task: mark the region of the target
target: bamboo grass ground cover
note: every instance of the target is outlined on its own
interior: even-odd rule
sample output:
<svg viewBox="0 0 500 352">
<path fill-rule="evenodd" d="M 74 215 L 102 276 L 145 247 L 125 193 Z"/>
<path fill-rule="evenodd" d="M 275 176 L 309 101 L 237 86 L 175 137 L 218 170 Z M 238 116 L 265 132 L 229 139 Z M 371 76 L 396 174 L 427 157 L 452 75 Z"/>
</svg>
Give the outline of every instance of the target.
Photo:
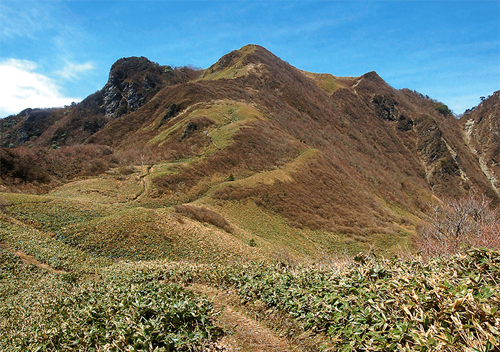
<svg viewBox="0 0 500 352">
<path fill-rule="evenodd" d="M 18 258 L 0 248 L 0 303 L 0 314 L 3 318 L 0 322 L 0 350 L 5 351 L 182 351 L 203 350 L 220 336 L 221 330 L 213 325 L 213 320 L 216 314 L 210 301 L 202 297 L 197 297 L 190 291 L 186 291 L 177 285 L 163 282 L 147 282 L 133 275 L 104 277 L 103 280 L 89 280 L 81 281 L 67 274 L 58 275 L 30 266 L 23 265 Z"/>
<path fill-rule="evenodd" d="M 397 259 L 390 260 L 372 259 L 361 256 L 355 259 L 361 262 L 344 269 L 322 270 L 315 268 L 295 268 L 284 265 L 254 264 L 237 265 L 226 267 L 215 266 L 171 267 L 146 270 L 142 274 L 152 278 L 160 278 L 183 282 L 203 282 L 237 292 L 245 304 L 262 307 L 260 313 L 265 321 L 269 315 L 281 316 L 283 320 L 295 322 L 302 331 L 313 335 L 320 334 L 330 340 L 334 351 L 498 351 L 500 335 L 500 252 L 476 248 L 463 255 L 442 259 L 434 259 L 427 262 L 418 259 L 404 261 Z"/>
</svg>

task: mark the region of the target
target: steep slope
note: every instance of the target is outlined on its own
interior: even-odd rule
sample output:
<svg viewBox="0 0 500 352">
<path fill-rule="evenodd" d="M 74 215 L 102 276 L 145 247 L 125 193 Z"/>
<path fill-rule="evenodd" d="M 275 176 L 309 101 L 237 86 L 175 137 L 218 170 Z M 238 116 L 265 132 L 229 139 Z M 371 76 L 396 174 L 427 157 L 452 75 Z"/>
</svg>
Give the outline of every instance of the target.
<svg viewBox="0 0 500 352">
<path fill-rule="evenodd" d="M 123 115 L 136 110 L 148 101 L 165 86 L 172 85 L 195 78 L 198 74 L 194 69 L 183 67 L 174 69 L 169 66 L 161 66 L 143 57 L 131 57 L 118 60 L 111 68 L 108 81 L 103 89 L 91 95 L 78 104 L 74 103 L 63 108 L 51 109 L 27 109 L 17 115 L 10 116 L 0 121 L 1 138 L 0 143 L 3 147 L 24 145 L 31 146 L 45 146 L 56 147 L 84 143 L 89 137 L 103 128 L 107 123 Z"/>
<path fill-rule="evenodd" d="M 120 154 L 135 155 L 135 160 L 151 164 L 170 162 L 150 176 L 152 186 L 147 196 L 154 199 L 150 205 L 165 206 L 193 202 L 215 206 L 226 214 L 234 214 L 233 221 L 244 227 L 251 221 L 244 212 L 234 213 L 243 204 L 287 219 L 288 225 L 348 234 L 357 240 L 364 241 L 371 235 L 407 233 L 412 231 L 411 224 L 426 208 L 426 203 L 436 196 L 457 196 L 475 189 L 497 196 L 471 149 L 463 141 L 461 123 L 451 115 L 445 105 L 412 91 L 393 89 L 373 71 L 359 77 L 341 77 L 303 72 L 288 64 L 260 46 L 248 45 L 225 56 L 204 71 L 169 70 L 141 58 L 119 60 L 112 68 L 107 86 L 90 99 L 89 105 L 96 113 L 82 114 L 82 122 L 102 118 L 104 122 L 86 135 L 62 118 L 46 128 L 33 144 L 50 145 L 57 125 L 67 130 L 65 143 L 75 142 L 110 146 Z M 6 130 L 10 135 L 4 142 L 15 143 L 12 136 L 25 119 L 21 119 Z M 82 101 L 71 110 L 85 106 Z"/>
<path fill-rule="evenodd" d="M 463 124 L 465 133 L 465 141 L 472 152 L 478 159 L 479 164 L 482 170 L 490 182 L 496 194 L 500 196 L 500 91 L 496 91 L 489 97 L 479 104 L 475 109 L 467 111 L 461 118 L 461 123 Z"/>
<path fill-rule="evenodd" d="M 187 167 L 157 179 L 155 183 L 159 193 L 171 199 L 180 193 L 184 202 L 198 198 L 233 175 L 237 180 L 246 178 L 257 172 L 271 174 L 271 169 L 284 168 L 306 150 L 320 151 L 306 163 L 282 179 L 242 186 L 230 184 L 219 186 L 212 197 L 224 201 L 250 199 L 261 206 L 286 216 L 294 225 L 353 232 L 360 235 L 370 232 L 388 231 L 386 225 L 395 221 L 391 207 L 399 207 L 418 213 L 433 192 L 439 195 L 460 195 L 470 188 L 484 189 L 490 187 L 461 140 L 460 124 L 451 116 L 444 116 L 436 107 L 436 102 L 412 92 L 393 90 L 374 71 L 358 78 L 326 78 L 304 73 L 292 67 L 261 47 L 248 46 L 225 56 L 203 73 L 199 80 L 164 89 L 142 109 L 114 123 L 93 137 L 93 141 L 106 144 L 114 143 L 119 148 L 132 145 L 147 146 L 157 153 L 173 158 L 200 158 Z M 181 108 L 178 115 L 167 121 L 164 117 L 168 107 L 173 104 Z M 325 89 L 328 79 L 335 84 L 334 89 Z"/>
</svg>

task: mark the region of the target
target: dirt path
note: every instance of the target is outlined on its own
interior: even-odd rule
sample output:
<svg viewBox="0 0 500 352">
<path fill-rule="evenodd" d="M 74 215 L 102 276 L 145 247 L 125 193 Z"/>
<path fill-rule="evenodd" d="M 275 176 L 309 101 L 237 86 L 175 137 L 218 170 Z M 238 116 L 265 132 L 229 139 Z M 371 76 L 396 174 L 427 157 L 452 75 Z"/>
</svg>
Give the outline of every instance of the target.
<svg viewBox="0 0 500 352">
<path fill-rule="evenodd" d="M 224 343 L 229 351 L 241 352 L 274 351 L 278 352 L 293 351 L 288 342 L 276 336 L 275 332 L 266 327 L 238 311 L 234 308 L 233 299 L 227 294 L 220 291 L 215 288 L 203 285 L 196 284 L 185 288 L 200 294 L 206 294 L 209 298 L 213 299 L 214 308 L 222 311 L 219 317 L 219 324 L 224 328 L 230 332 L 228 337 L 226 337 Z"/>
<path fill-rule="evenodd" d="M 19 257 L 25 265 L 30 265 L 30 264 L 34 265 L 39 268 L 47 270 L 52 272 L 61 274 L 63 273 L 67 273 L 66 271 L 62 270 L 55 269 L 53 268 L 49 265 L 42 263 L 37 260 L 32 256 L 24 253 L 24 252 L 16 250 L 6 243 L 4 242 L 0 242 L 0 247 L 1 247 L 6 250 Z"/>
<path fill-rule="evenodd" d="M 142 188 L 142 189 L 135 197 L 130 200 L 132 201 L 136 201 L 147 193 L 150 187 L 149 182 L 146 177 L 150 174 L 152 166 L 150 166 L 150 165 L 146 167 L 146 173 L 138 176 L 138 181 L 141 182 Z"/>
</svg>

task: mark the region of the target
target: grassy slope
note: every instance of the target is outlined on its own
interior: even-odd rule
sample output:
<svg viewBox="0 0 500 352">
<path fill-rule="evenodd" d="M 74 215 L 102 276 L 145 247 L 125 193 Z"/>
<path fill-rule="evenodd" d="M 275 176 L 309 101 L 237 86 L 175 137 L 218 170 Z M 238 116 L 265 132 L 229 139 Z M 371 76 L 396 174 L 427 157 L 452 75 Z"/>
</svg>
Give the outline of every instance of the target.
<svg viewBox="0 0 500 352">
<path fill-rule="evenodd" d="M 285 219 L 254 204 L 251 200 L 219 201 L 209 196 L 221 186 L 216 185 L 192 204 L 207 207 L 224 216 L 233 228 L 231 234 L 209 223 L 201 223 L 179 214 L 149 198 L 153 186 L 148 180 L 172 165 L 159 165 L 152 167 L 136 167 L 134 173 L 127 175 L 111 172 L 98 178 L 75 181 L 42 196 L 2 193 L 8 214 L 0 214 L 0 258 L 0 312 L 4 318 L 0 324 L 1 335 L 0 348 L 7 350 L 37 350 L 86 349 L 94 347 L 102 351 L 133 346 L 147 350 L 158 348 L 181 350 L 205 349 L 221 338 L 221 330 L 215 327 L 217 314 L 210 301 L 179 286 L 197 283 L 232 291 L 241 298 L 240 309 L 258 317 L 272 328 L 285 331 L 291 342 L 300 350 L 395 350 L 491 351 L 500 336 L 499 291 L 500 253 L 477 250 L 461 257 L 429 262 L 374 259 L 361 255 L 356 257 L 338 254 L 342 249 L 361 250 L 363 243 L 346 246 L 346 237 L 328 232 L 290 227 Z M 260 183 L 287 182 L 291 170 L 313 158 L 316 152 L 310 149 L 284 167 L 231 182 L 252 186 Z M 8 251 L 8 247 L 20 250 L 59 271 L 52 271 L 21 263 L 20 259 Z M 404 210 L 392 209 L 396 215 Z"/>
<path fill-rule="evenodd" d="M 328 349 L 350 351 L 358 350 L 479 351 L 492 351 L 500 336 L 500 283 L 500 253 L 476 250 L 460 257 L 428 262 L 375 259 L 360 255 L 347 262 L 332 261 L 327 265 L 289 266 L 290 256 L 282 257 L 288 264 L 254 263 L 229 263 L 224 260 L 202 265 L 161 260 L 138 261 L 130 260 L 111 260 L 109 253 L 75 247 L 58 239 L 56 234 L 70 224 L 76 225 L 91 217 L 98 219 L 107 216 L 103 208 L 89 209 L 71 204 L 58 227 L 26 210 L 21 217 L 15 205 L 8 206 L 11 215 L 0 214 L 0 241 L 32 255 L 41 261 L 66 272 L 53 272 L 21 263 L 19 259 L 0 246 L 0 311 L 2 315 L 0 346 L 3 350 L 37 350 L 48 351 L 96 348 L 103 351 L 118 348 L 134 347 L 152 351 L 155 347 L 179 350 L 204 349 L 220 337 L 220 330 L 213 327 L 217 315 L 209 301 L 178 286 L 199 283 L 231 291 L 240 297 L 240 309 L 251 313 L 272 327 L 280 330 L 301 350 L 313 351 Z M 9 204 L 48 205 L 46 216 L 58 208 L 55 197 L 22 197 L 6 194 Z M 255 216 L 256 221 L 273 225 L 269 233 L 286 229 L 285 225 L 265 214 Z M 184 253 L 185 258 L 199 259 L 191 253 Z M 264 238 L 257 240 L 258 246 L 265 247 Z M 248 209 L 253 207 L 235 207 L 235 211 Z M 262 230 L 262 224 L 255 224 L 258 230 Z"/>
<path fill-rule="evenodd" d="M 277 180 L 284 181 L 290 179 L 290 172 L 314 156 L 315 150 L 305 152 L 295 160 L 281 169 L 255 174 L 249 177 L 231 182 L 216 182 L 207 192 L 205 196 L 196 200 L 193 204 L 207 207 L 219 213 L 228 220 L 235 229 L 231 234 L 208 223 L 201 223 L 176 213 L 170 206 L 164 207 L 163 200 L 153 199 L 148 196 L 154 189 L 150 180 L 165 172 L 171 164 L 156 165 L 150 168 L 137 167 L 135 173 L 126 176 L 111 172 L 98 178 L 81 180 L 66 184 L 43 196 L 8 193 L 3 194 L 9 214 L 14 222 L 7 225 L 12 236 L 29 228 L 25 234 L 36 232 L 41 236 L 83 251 L 112 259 L 167 259 L 200 262 L 227 261 L 286 257 L 294 261 L 311 261 L 333 255 L 347 244 L 349 250 L 357 251 L 366 245 L 352 242 L 348 237 L 325 231 L 294 228 L 288 225 L 286 220 L 277 214 L 262 209 L 249 200 L 235 201 L 214 200 L 211 196 L 216 190 L 227 185 L 244 185 L 249 187 L 263 183 L 271 184 Z M 23 243 L 21 237 L 11 237 L 13 246 Z M 22 248 L 36 256 L 26 245 L 31 241 L 27 238 Z M 255 241 L 256 247 L 248 246 L 250 240 Z"/>
</svg>

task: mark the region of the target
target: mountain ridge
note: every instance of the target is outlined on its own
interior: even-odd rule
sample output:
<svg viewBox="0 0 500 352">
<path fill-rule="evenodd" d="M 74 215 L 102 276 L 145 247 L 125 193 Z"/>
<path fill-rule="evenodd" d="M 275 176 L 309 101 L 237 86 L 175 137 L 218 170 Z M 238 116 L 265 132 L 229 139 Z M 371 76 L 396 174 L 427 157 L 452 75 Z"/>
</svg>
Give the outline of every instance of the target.
<svg viewBox="0 0 500 352">
<path fill-rule="evenodd" d="M 121 155 L 128 154 L 129 162 L 153 164 L 189 160 L 177 168 L 171 168 L 153 178 L 151 196 L 166 206 L 190 202 L 231 204 L 235 202 L 253 202 L 266 212 L 279 214 L 293 226 L 352 234 L 362 241 L 371 234 L 401 232 L 409 220 L 420 217 L 434 197 L 461 196 L 473 190 L 485 193 L 497 203 L 499 198 L 496 153 L 498 141 L 488 134 L 498 117 L 498 106 L 488 102 L 498 98 L 497 92 L 473 112 L 469 120 L 480 121 L 480 111 L 492 111 L 489 126 L 466 134 L 464 116 L 460 120 L 452 116 L 445 105 L 408 89 L 395 90 L 373 71 L 358 77 L 337 77 L 327 74 L 306 73 L 292 66 L 260 46 L 248 45 L 227 54 L 205 70 L 161 66 L 143 58 L 120 59 L 112 66 L 108 82 L 103 89 L 74 106 L 46 111 L 37 119 L 32 109 L 2 121 L 2 146 L 31 145 L 35 147 L 70 147 L 77 144 L 104 146 Z M 485 140 L 491 147 L 479 149 Z M 480 163 L 478 155 L 485 155 Z"/>
</svg>

